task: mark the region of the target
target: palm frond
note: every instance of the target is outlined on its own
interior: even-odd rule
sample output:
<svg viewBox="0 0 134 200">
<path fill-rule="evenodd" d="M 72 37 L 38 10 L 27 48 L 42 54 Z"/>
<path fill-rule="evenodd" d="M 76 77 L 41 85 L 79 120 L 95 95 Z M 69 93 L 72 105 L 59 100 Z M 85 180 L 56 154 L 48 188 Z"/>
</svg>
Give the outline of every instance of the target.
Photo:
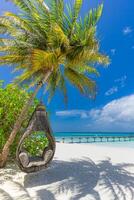
<svg viewBox="0 0 134 200">
<path fill-rule="evenodd" d="M 45 71 L 52 68 L 52 67 L 55 68 L 57 67 L 58 63 L 57 57 L 55 53 L 53 52 L 49 52 L 38 49 L 34 49 L 31 55 L 32 68 L 38 71 L 39 70 L 41 69 Z"/>
<path fill-rule="evenodd" d="M 54 22 L 57 21 L 57 23 L 62 29 L 63 24 L 63 20 L 64 10 L 64 1 L 62 0 L 51 0 L 50 6 L 50 10 L 51 18 Z"/>
<path fill-rule="evenodd" d="M 91 79 L 80 73 L 79 73 L 76 71 L 70 68 L 66 68 L 65 71 L 65 75 L 72 84 L 76 87 L 77 87 L 80 92 L 85 95 L 89 97 L 91 95 L 93 96 L 95 93 L 95 82 L 91 80 Z"/>
<path fill-rule="evenodd" d="M 23 18 L 18 15 L 11 12 L 5 12 L 4 15 L 7 19 L 11 20 L 13 24 L 17 26 L 19 28 L 26 31 L 27 33 L 31 33 L 32 30 L 33 32 L 33 29 L 30 24 L 27 20 Z"/>
<path fill-rule="evenodd" d="M 48 102 L 50 102 L 54 95 L 57 89 L 58 91 L 58 89 L 63 93 L 65 104 L 67 101 L 67 90 L 66 86 L 65 79 L 64 75 L 62 74 L 60 70 L 57 72 L 53 72 L 49 79 L 47 83 L 46 91 L 49 91 L 49 97 Z"/>
<path fill-rule="evenodd" d="M 82 66 L 72 66 L 72 70 L 73 68 L 74 70 L 80 72 L 78 73 L 86 74 L 84 73 L 90 74 L 88 75 L 95 74 L 97 76 L 99 76 L 99 74 L 98 70 L 94 67 L 92 67 L 88 65 L 84 65 Z M 70 68 L 71 68 L 71 67 L 70 66 Z"/>
<path fill-rule="evenodd" d="M 54 95 L 57 88 L 59 84 L 60 78 L 60 72 L 58 71 L 54 71 L 51 75 L 47 83 L 47 87 L 46 90 L 49 90 L 49 97 L 48 101 L 50 102 L 50 101 Z"/>
<path fill-rule="evenodd" d="M 60 91 L 63 93 L 64 98 L 64 102 L 67 103 L 68 99 L 67 94 L 67 90 L 65 78 L 61 73 L 60 77 L 59 86 Z"/>
<path fill-rule="evenodd" d="M 51 48 L 51 46 L 56 48 L 60 47 L 61 51 L 64 52 L 65 52 L 69 45 L 69 40 L 65 33 L 63 31 L 60 27 L 59 25 L 55 24 L 54 24 L 50 34 L 50 36 L 48 40 L 48 44 L 50 45 Z"/>
<path fill-rule="evenodd" d="M 14 54 L 10 55 L 12 54 L 8 55 L 0 56 L 0 65 L 6 64 L 10 65 L 22 62 L 25 58 L 24 56 L 16 55 Z"/>
<path fill-rule="evenodd" d="M 79 16 L 80 11 L 83 1 L 84 0 L 75 0 L 74 7 L 73 6 L 73 11 L 71 13 L 71 17 L 70 15 L 71 20 L 71 24 L 72 24 L 70 28 L 69 38 L 70 37 L 71 38 L 76 24 L 78 16 Z"/>
<path fill-rule="evenodd" d="M 103 8 L 103 4 L 100 4 L 97 9 L 94 9 L 90 10 L 87 18 L 87 23 L 86 23 L 88 28 L 92 26 L 95 26 L 99 20 L 102 14 Z"/>
<path fill-rule="evenodd" d="M 31 2 L 29 0 L 11 0 L 12 2 L 22 10 L 26 12 L 28 12 L 32 9 L 30 8 Z"/>
</svg>

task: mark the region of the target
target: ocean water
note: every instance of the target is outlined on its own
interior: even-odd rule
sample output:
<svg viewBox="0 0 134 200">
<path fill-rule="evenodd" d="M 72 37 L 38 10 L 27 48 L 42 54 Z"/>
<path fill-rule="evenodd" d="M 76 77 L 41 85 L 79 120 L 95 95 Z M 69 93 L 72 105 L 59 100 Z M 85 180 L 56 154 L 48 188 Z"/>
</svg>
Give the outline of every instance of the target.
<svg viewBox="0 0 134 200">
<path fill-rule="evenodd" d="M 125 147 L 129 147 L 134 148 L 134 132 L 114 132 L 55 132 L 54 135 L 56 139 L 57 142 L 70 143 L 88 143 L 109 146 Z"/>
<path fill-rule="evenodd" d="M 130 136 L 134 136 L 134 132 L 56 132 L 54 133 L 55 137 L 80 137 L 78 136 L 82 137 L 86 136 L 85 137 L 95 136 L 97 137 L 104 136 L 112 136 L 110 137 L 114 136 L 118 136 L 116 137 L 122 136 L 120 137 L 128 136 L 126 137 Z"/>
</svg>

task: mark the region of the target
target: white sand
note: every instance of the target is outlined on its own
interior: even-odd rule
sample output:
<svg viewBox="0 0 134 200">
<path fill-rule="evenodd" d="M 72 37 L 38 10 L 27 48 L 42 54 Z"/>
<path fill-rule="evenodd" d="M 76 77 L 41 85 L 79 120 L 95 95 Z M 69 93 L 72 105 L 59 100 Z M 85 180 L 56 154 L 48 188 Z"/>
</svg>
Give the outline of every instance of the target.
<svg viewBox="0 0 134 200">
<path fill-rule="evenodd" d="M 20 171 L 15 165 L 9 166 L 5 169 L 0 169 L 0 200 L 67 200 L 134 200 L 134 148 L 124 148 L 100 146 L 88 144 L 57 144 L 57 148 L 54 160 L 51 165 L 47 170 L 41 171 L 37 173 L 31 174 L 26 174 Z"/>
</svg>

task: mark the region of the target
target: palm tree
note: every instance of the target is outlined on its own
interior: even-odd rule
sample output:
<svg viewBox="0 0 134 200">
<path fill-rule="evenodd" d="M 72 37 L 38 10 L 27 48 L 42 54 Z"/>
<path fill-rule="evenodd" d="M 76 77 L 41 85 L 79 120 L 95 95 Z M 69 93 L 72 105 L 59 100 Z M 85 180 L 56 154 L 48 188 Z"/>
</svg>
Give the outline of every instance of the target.
<svg viewBox="0 0 134 200">
<path fill-rule="evenodd" d="M 5 12 L 3 16 L 0 17 L 0 64 L 10 66 L 16 71 L 19 71 L 20 75 L 15 79 L 15 83 L 20 84 L 27 82 L 30 87 L 34 87 L 34 90 L 29 100 L 22 110 L 7 141 L 4 146 L 0 156 L 0 167 L 4 166 L 6 162 L 10 147 L 27 114 L 29 108 L 32 103 L 35 96 L 43 84 L 45 84 L 51 98 L 54 94 L 57 88 L 61 88 L 66 100 L 66 80 L 70 81 L 75 87 L 79 89 L 82 94 L 89 96 L 93 96 L 95 93 L 95 81 L 92 80 L 90 74 L 99 74 L 94 64 L 102 64 L 107 65 L 109 62 L 109 58 L 105 55 L 101 54 L 99 50 L 99 42 L 96 37 L 96 26 L 101 16 L 103 8 L 103 5 L 99 5 L 97 9 L 90 10 L 83 19 L 79 15 L 83 0 L 75 0 L 73 5 L 65 5 L 63 0 L 50 0 L 48 4 L 46 5 L 43 0 L 12 0 L 19 10 L 17 14 L 10 12 Z"/>
</svg>

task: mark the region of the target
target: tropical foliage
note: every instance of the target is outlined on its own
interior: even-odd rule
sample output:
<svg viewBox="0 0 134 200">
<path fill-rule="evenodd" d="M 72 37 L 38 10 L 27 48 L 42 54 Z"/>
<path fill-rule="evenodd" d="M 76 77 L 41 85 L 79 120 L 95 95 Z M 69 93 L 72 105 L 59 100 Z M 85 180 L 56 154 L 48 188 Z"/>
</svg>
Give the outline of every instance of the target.
<svg viewBox="0 0 134 200">
<path fill-rule="evenodd" d="M 1 81 L 0 84 L 0 151 L 1 151 L 10 134 L 14 124 L 17 119 L 20 112 L 22 108 L 28 99 L 30 94 L 29 94 L 24 90 L 17 87 L 15 87 L 11 84 L 10 84 L 5 87 L 3 85 L 3 81 Z M 21 129 L 16 137 L 14 142 L 11 148 L 10 154 L 11 156 L 15 156 L 16 149 L 19 138 L 20 138 L 21 132 L 25 130 L 25 126 L 26 127 L 31 114 L 33 111 L 38 101 L 36 100 L 35 99 L 34 104 L 29 110 L 28 116 L 27 117 L 22 126 L 22 129 Z M 32 148 L 38 144 L 32 144 L 33 147 Z"/>
<path fill-rule="evenodd" d="M 48 144 L 48 140 L 47 137 L 44 136 L 44 132 L 33 132 L 31 136 L 25 139 L 23 146 L 26 151 L 31 155 L 29 156 L 42 156 L 42 154 L 46 146 L 47 148 Z"/>
<path fill-rule="evenodd" d="M 45 75 L 47 71 L 52 70 L 51 76 L 47 82 L 46 90 L 50 91 L 50 97 L 52 97 L 57 88 L 61 88 L 66 98 L 66 89 L 65 85 L 67 79 L 85 95 L 94 94 L 95 82 L 91 79 L 90 74 L 99 74 L 96 68 L 94 67 L 96 63 L 99 64 L 108 64 L 109 60 L 108 57 L 99 52 L 100 45 L 96 37 L 96 26 L 101 16 L 103 8 L 103 4 L 99 5 L 97 9 L 90 10 L 83 19 L 79 16 L 83 0 L 75 0 L 73 4 L 69 4 L 65 5 L 63 0 L 49 0 L 47 6 L 43 0 L 11 0 L 19 9 L 19 14 L 9 12 L 5 12 L 3 16 L 0 17 L 0 50 L 2 54 L 0 57 L 0 64 L 3 65 L 14 66 L 15 71 L 21 70 L 21 75 L 15 80 L 20 83 L 27 81 L 31 87 L 32 86 L 42 79 Z"/>
</svg>

